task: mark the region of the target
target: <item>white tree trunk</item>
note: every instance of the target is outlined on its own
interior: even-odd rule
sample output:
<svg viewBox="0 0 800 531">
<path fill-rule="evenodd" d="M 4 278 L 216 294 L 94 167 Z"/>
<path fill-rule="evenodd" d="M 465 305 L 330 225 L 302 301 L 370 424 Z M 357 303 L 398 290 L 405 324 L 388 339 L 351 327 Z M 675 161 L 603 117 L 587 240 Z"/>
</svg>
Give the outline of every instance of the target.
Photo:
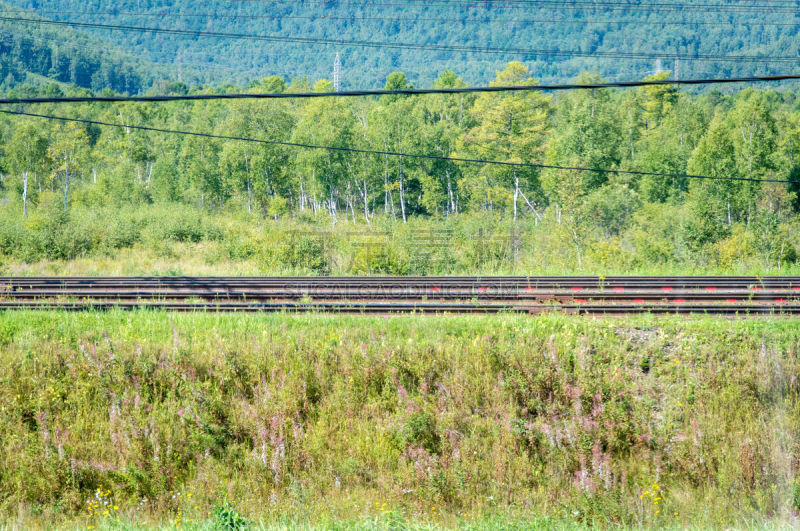
<svg viewBox="0 0 800 531">
<path fill-rule="evenodd" d="M 328 203 L 329 213 L 331 217 L 333 225 L 335 225 L 337 220 L 336 213 L 336 204 L 334 198 L 334 191 L 332 187 L 329 190 L 329 198 Z"/>
<path fill-rule="evenodd" d="M 23 213 L 24 217 L 27 217 L 27 201 L 28 179 L 28 172 L 26 171 L 23 175 L 23 191 L 22 195 L 23 205 Z"/>
<path fill-rule="evenodd" d="M 370 225 L 370 219 L 368 201 L 368 190 L 366 178 L 363 182 L 363 191 L 364 213 L 366 222 Z"/>
<path fill-rule="evenodd" d="M 450 177 L 449 170 L 446 172 L 449 201 L 449 209 L 451 213 L 456 214 L 456 206 Z"/>
<path fill-rule="evenodd" d="M 68 157 L 65 152 L 65 166 L 64 189 L 64 198 L 63 196 L 64 204 L 64 210 L 66 211 L 68 207 L 68 193 L 69 189 L 70 179 L 68 164 Z"/>
<path fill-rule="evenodd" d="M 402 157 L 400 160 L 401 167 L 400 168 L 400 195 L 401 211 L 403 223 L 407 222 L 406 216 L 405 201 L 404 175 L 402 169 Z"/>
</svg>

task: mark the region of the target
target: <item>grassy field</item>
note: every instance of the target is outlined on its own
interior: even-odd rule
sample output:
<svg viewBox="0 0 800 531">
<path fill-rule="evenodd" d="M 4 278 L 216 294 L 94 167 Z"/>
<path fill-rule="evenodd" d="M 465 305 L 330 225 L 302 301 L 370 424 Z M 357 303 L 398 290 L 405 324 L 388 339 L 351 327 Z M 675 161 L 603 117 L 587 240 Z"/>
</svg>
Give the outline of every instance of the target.
<svg viewBox="0 0 800 531">
<path fill-rule="evenodd" d="M 593 319 L 557 315 L 468 317 L 182 314 L 113 311 L 108 313 L 21 312 L 0 314 L 0 519 L 10 528 L 50 527 L 111 528 L 152 524 L 209 528 L 241 517 L 259 527 L 303 526 L 523 528 L 604 525 L 682 527 L 797 526 L 800 503 L 800 321 L 663 318 Z"/>
</svg>

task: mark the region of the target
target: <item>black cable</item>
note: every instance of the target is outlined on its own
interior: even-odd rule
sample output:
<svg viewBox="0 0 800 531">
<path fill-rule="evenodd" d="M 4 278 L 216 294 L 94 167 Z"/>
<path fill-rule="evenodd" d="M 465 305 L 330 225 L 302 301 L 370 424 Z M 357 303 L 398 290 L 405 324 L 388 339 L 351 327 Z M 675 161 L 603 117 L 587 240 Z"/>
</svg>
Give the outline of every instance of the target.
<svg viewBox="0 0 800 531">
<path fill-rule="evenodd" d="M 710 54 L 699 54 L 688 56 L 670 53 L 602 52 L 584 52 L 576 50 L 553 50 L 488 47 L 484 48 L 458 45 L 430 45 L 426 44 L 346 40 L 303 37 L 293 37 L 274 35 L 260 35 L 147 27 L 68 21 L 60 21 L 7 17 L 0 17 L 0 21 L 112 30 L 130 31 L 199 37 L 207 37 L 230 38 L 302 44 L 320 44 L 357 47 L 446 51 L 470 53 L 505 54 L 518 54 L 529 57 L 601 57 L 651 60 L 655 58 L 694 61 L 728 61 L 761 63 L 768 62 L 793 62 L 800 61 L 800 56 L 729 56 Z"/>
<path fill-rule="evenodd" d="M 36 15 L 106 16 L 123 17 L 160 17 L 225 19 L 258 19 L 275 20 L 294 19 L 316 21 L 376 21 L 399 22 L 447 22 L 467 24 L 489 24 L 494 23 L 516 25 L 549 24 L 584 24 L 652 25 L 665 26 L 684 25 L 688 26 L 707 25 L 715 26 L 724 25 L 772 27 L 799 26 L 798 22 L 764 22 L 752 19 L 740 21 L 661 21 L 639 20 L 598 20 L 576 19 L 538 19 L 534 20 L 512 19 L 477 19 L 426 17 L 345 16 L 321 15 L 284 15 L 208 13 L 138 12 L 97 12 L 75 11 L 47 11 L 35 10 Z M 0 11 L 4 13 L 17 15 L 31 13 L 28 11 Z"/>
<path fill-rule="evenodd" d="M 402 95 L 447 94 L 542 91 L 552 91 L 615 88 L 624 88 L 673 85 L 704 85 L 761 82 L 771 82 L 800 79 L 800 74 L 786 74 L 773 76 L 758 76 L 735 78 L 629 81 L 590 83 L 580 83 L 552 85 L 488 86 L 457 88 L 437 88 L 382 90 L 356 90 L 336 92 L 231 93 L 154 96 L 93 96 L 59 97 L 0 98 L 0 104 L 70 103 L 125 102 L 153 102 L 217 100 L 306 98 Z"/>
<path fill-rule="evenodd" d="M 763 179 L 740 177 L 722 177 L 688 174 L 679 174 L 613 169 L 591 168 L 586 167 L 553 165 L 533 163 L 511 162 L 422 154 L 332 146 L 259 139 L 188 131 L 157 128 L 145 126 L 120 124 L 93 120 L 73 118 L 0 109 L 0 113 L 11 115 L 19 115 L 61 121 L 81 123 L 88 125 L 106 126 L 172 134 L 176 134 L 206 138 L 239 141 L 292 147 L 388 156 L 487 165 L 493 165 L 588 172 L 681 178 L 758 182 L 791 183 L 800 183 L 799 181 L 776 179 Z"/>
<path fill-rule="evenodd" d="M 334 2 L 327 0 L 302 0 L 306 4 L 319 4 L 335 7 L 346 5 L 352 5 L 361 7 L 386 6 L 395 6 L 407 8 L 409 3 L 420 2 L 425 4 L 419 7 L 437 6 L 442 7 L 471 7 L 487 9 L 541 9 L 582 10 L 633 11 L 645 11 L 649 12 L 660 11 L 672 12 L 701 11 L 705 12 L 709 10 L 747 13 L 755 11 L 760 14 L 767 10 L 776 13 L 797 13 L 800 6 L 781 6 L 757 4 L 749 5 L 664 3 L 656 4 L 636 4 L 624 2 L 575 2 L 563 3 L 544 0 L 533 3 L 522 3 L 518 2 L 499 5 L 495 3 L 487 3 L 483 0 L 471 0 L 467 2 L 461 2 L 450 0 L 405 0 L 405 2 L 356 2 L 352 0 L 345 0 Z M 263 3 L 263 0 L 228 0 L 233 2 L 246 3 Z M 268 0 L 268 3 L 297 3 L 296 0 Z"/>
</svg>

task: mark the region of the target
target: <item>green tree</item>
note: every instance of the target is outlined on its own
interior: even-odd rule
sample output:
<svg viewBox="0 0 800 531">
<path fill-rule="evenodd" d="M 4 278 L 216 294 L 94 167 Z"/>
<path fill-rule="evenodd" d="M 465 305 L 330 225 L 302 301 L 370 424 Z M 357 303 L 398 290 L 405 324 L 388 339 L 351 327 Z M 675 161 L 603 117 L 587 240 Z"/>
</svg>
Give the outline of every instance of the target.
<svg viewBox="0 0 800 531">
<path fill-rule="evenodd" d="M 551 110 L 551 98 L 537 91 L 525 91 L 496 94 L 488 93 L 480 95 L 471 111 L 478 124 L 463 134 L 460 141 L 461 151 L 468 156 L 510 163 L 535 162 L 541 160 L 549 127 L 549 117 Z M 485 165 L 472 172 L 466 183 L 473 200 L 479 203 L 484 210 L 492 209 L 496 202 L 511 202 L 516 220 L 518 199 L 524 186 L 528 191 L 539 191 L 538 172 L 528 167 Z M 510 62 L 503 71 L 499 71 L 491 86 L 535 86 L 536 82 L 526 66 L 518 62 Z"/>
<path fill-rule="evenodd" d="M 736 207 L 736 196 L 741 187 L 741 182 L 727 179 L 738 177 L 735 149 L 731 136 L 723 115 L 719 112 L 712 121 L 707 132 L 701 139 L 688 163 L 689 173 L 719 178 L 720 179 L 693 179 L 689 187 L 689 203 L 692 216 L 688 221 L 689 239 L 698 246 L 713 240 L 727 232 L 726 226 L 730 227 L 736 218 L 738 211 Z"/>
<path fill-rule="evenodd" d="M 48 155 L 55 164 L 52 179 L 61 178 L 63 186 L 63 199 L 64 211 L 68 206 L 68 197 L 71 181 L 75 176 L 79 176 L 83 166 L 86 162 L 89 154 L 89 137 L 84 126 L 74 122 L 68 122 L 55 130 L 48 147 Z"/>
<path fill-rule="evenodd" d="M 658 126 L 662 124 L 664 118 L 674 106 L 678 99 L 679 94 L 676 86 L 669 84 L 663 84 L 661 85 L 652 85 L 639 88 L 640 98 L 644 112 L 645 128 L 650 128 Z M 660 72 L 644 78 L 644 81 L 661 81 L 668 80 L 670 76 L 670 72 Z"/>
<path fill-rule="evenodd" d="M 771 106 L 764 93 L 747 90 L 737 96 L 735 104 L 729 115 L 729 119 L 737 166 L 743 176 L 758 179 L 772 175 L 775 168 L 775 155 L 777 143 L 777 125 L 771 111 Z M 738 205 L 749 224 L 761 192 L 761 182 L 746 182 L 741 185 L 738 194 Z"/>
<path fill-rule="evenodd" d="M 706 129 L 708 125 L 708 119 L 702 107 L 688 97 L 681 97 L 674 105 L 672 110 L 663 120 L 662 124 L 649 131 L 647 135 L 641 138 L 637 144 L 637 156 L 634 164 L 637 169 L 649 172 L 673 174 L 686 174 L 688 161 Z M 646 176 L 639 177 L 639 188 L 644 198 L 649 201 L 664 202 L 672 198 L 676 198 L 688 191 L 688 179 L 680 177 Z"/>
<path fill-rule="evenodd" d="M 349 147 L 352 143 L 354 124 L 354 117 L 348 104 L 341 98 L 319 98 L 310 100 L 300 109 L 297 124 L 293 132 L 292 142 L 315 145 L 322 145 L 338 147 Z M 316 211 L 318 203 L 316 199 L 316 193 L 324 194 L 324 203 L 333 222 L 336 223 L 340 192 L 342 187 L 346 186 L 348 174 L 349 154 L 344 151 L 321 149 L 301 149 L 296 152 L 295 163 L 302 179 L 311 184 L 311 190 L 304 193 L 311 193 Z M 322 92 L 332 91 L 332 84 L 325 79 L 315 84 L 314 90 Z"/>
<path fill-rule="evenodd" d="M 567 95 L 559 101 L 555 115 L 554 125 L 547 153 L 547 163 L 555 165 L 596 168 L 613 168 L 622 160 L 623 136 L 611 97 L 610 91 L 604 88 L 588 91 L 578 91 Z M 549 198 L 564 204 L 567 193 L 572 199 L 589 193 L 607 181 L 608 174 L 601 172 L 577 172 L 566 175 L 576 178 L 575 186 L 570 186 L 568 192 L 560 186 L 565 175 L 561 171 L 545 170 L 542 176 L 543 187 Z M 597 75 L 586 75 L 578 78 L 577 83 L 596 83 L 604 81 Z"/>
<path fill-rule="evenodd" d="M 47 166 L 48 144 L 48 139 L 38 127 L 30 123 L 24 123 L 16 129 L 6 149 L 11 165 L 12 171 L 20 175 L 22 187 L 21 194 L 23 202 L 23 215 L 27 217 L 27 209 L 29 193 L 29 176 L 35 177 L 43 172 Z"/>
<path fill-rule="evenodd" d="M 371 144 L 380 150 L 399 153 L 416 152 L 419 145 L 417 134 L 421 122 L 420 103 L 417 99 L 401 95 L 384 95 L 370 117 L 370 128 L 369 135 Z M 419 185 L 419 164 L 401 156 L 397 157 L 383 156 L 384 204 L 390 208 L 394 216 L 394 206 L 393 191 L 398 191 L 401 218 L 405 224 L 410 212 L 408 198 L 411 192 L 416 192 Z M 411 88 L 404 74 L 400 72 L 394 72 L 387 77 L 385 89 L 390 90 Z"/>
</svg>

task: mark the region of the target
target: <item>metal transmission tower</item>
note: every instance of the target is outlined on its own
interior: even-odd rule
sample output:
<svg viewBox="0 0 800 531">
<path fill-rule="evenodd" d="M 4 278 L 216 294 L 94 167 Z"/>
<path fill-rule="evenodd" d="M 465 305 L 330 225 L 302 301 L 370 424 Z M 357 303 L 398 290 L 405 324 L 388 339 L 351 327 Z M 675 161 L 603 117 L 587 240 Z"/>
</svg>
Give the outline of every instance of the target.
<svg viewBox="0 0 800 531">
<path fill-rule="evenodd" d="M 333 84 L 335 92 L 340 92 L 341 86 L 341 80 L 340 76 L 341 70 L 341 62 L 339 53 L 337 52 L 334 63 L 333 78 Z"/>
</svg>

